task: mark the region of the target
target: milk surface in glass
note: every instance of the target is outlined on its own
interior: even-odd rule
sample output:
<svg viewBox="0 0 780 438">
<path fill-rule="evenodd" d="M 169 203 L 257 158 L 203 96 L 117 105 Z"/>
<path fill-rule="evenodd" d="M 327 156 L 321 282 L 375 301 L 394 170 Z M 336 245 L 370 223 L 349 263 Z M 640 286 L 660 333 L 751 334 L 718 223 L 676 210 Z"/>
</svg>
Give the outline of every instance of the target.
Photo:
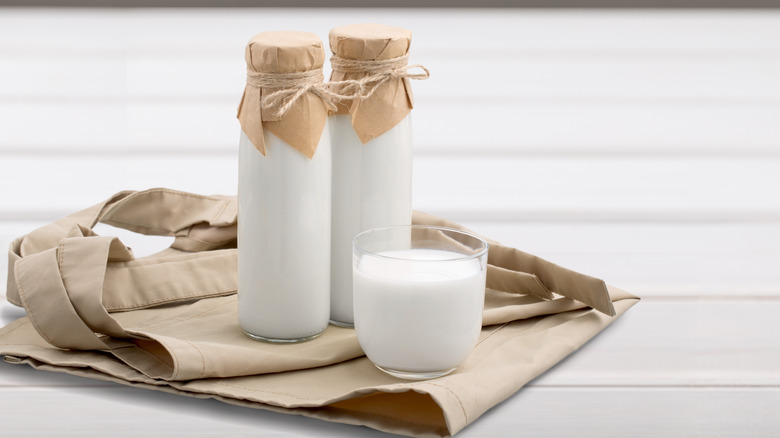
<svg viewBox="0 0 780 438">
<path fill-rule="evenodd" d="M 303 340 L 319 334 L 326 329 L 329 320 L 331 165 L 331 154 L 327 123 L 312 160 L 267 130 L 264 134 L 266 155 L 262 155 L 242 131 L 239 146 L 239 211 L 238 226 L 239 322 L 242 329 L 251 336 L 269 340 Z"/>
<path fill-rule="evenodd" d="M 412 212 L 411 198 L 412 194 L 412 129 L 411 114 L 406 115 L 397 125 L 363 145 L 351 125 L 351 116 L 347 115 L 333 115 L 329 119 L 333 152 L 332 233 L 331 319 L 335 324 L 348 326 L 353 323 L 352 240 L 358 233 L 373 228 L 395 225 L 410 225 Z"/>
<path fill-rule="evenodd" d="M 380 252 L 375 255 L 363 255 L 354 268 L 354 285 L 355 327 L 360 345 L 370 360 L 381 368 L 394 371 L 427 373 L 454 369 L 470 354 L 478 339 L 481 330 L 486 274 L 483 258 L 467 258 L 462 254 L 449 251 L 426 249 L 409 249 Z"/>
</svg>

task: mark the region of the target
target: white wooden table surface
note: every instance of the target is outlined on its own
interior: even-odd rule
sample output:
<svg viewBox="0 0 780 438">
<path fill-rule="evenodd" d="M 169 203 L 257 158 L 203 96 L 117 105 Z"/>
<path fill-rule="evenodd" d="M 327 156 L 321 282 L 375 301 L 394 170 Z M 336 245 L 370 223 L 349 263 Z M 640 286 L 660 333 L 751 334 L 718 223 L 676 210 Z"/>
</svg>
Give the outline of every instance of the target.
<svg viewBox="0 0 780 438">
<path fill-rule="evenodd" d="M 235 193 L 238 129 L 235 111 L 244 83 L 243 47 L 253 33 L 275 29 L 310 30 L 325 39 L 331 26 L 374 20 L 413 29 L 412 61 L 431 68 L 431 80 L 416 83 L 414 207 L 459 221 L 479 232 L 643 296 L 643 301 L 582 349 L 464 430 L 459 436 L 771 437 L 780 435 L 780 147 L 780 11 L 369 10 L 100 10 L 0 9 L 0 246 L 48 221 L 97 202 L 122 189 L 163 186 L 203 193 Z M 179 436 L 202 437 L 271 436 L 385 436 L 375 431 L 81 379 L 2 363 L 0 367 L 0 436 Z M 0 322 L 6 324 L 24 313 L 3 301 L 0 305 Z M 165 239 L 138 241 L 127 238 L 141 252 L 166 245 Z M 3 250 L 0 275 L 4 280 L 7 264 Z"/>
</svg>

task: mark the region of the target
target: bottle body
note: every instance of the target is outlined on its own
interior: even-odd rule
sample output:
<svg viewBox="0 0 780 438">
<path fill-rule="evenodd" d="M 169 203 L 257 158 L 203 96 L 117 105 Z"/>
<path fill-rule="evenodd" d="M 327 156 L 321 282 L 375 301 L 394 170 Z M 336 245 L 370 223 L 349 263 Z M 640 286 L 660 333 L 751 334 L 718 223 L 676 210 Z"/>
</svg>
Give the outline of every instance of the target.
<svg viewBox="0 0 780 438">
<path fill-rule="evenodd" d="M 240 326 L 250 337 L 273 342 L 296 342 L 313 338 L 326 329 L 329 320 L 330 282 L 331 176 L 331 149 L 327 123 L 314 156 L 310 159 L 268 131 L 264 132 L 266 155 L 261 154 L 242 131 L 239 144 L 238 231 L 238 267 L 239 271 L 238 312 Z"/>
<path fill-rule="evenodd" d="M 331 293 L 330 318 L 332 323 L 342 326 L 352 326 L 354 322 L 353 311 L 352 240 L 358 233 L 372 228 L 396 225 L 410 225 L 412 213 L 411 197 L 412 169 L 412 129 L 411 114 L 407 114 L 401 121 L 389 130 L 364 144 L 359 139 L 352 126 L 350 115 L 332 115 L 329 120 L 333 155 L 331 257 Z"/>
</svg>

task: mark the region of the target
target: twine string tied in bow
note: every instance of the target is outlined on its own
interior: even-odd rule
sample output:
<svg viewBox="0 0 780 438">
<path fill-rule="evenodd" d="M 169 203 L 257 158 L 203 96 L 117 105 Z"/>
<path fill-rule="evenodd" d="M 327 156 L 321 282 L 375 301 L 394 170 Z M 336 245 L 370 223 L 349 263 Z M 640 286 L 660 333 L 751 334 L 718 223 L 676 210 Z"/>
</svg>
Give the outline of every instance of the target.
<svg viewBox="0 0 780 438">
<path fill-rule="evenodd" d="M 408 54 L 404 56 L 387 60 L 354 60 L 333 56 L 331 62 L 333 70 L 348 73 L 364 73 L 368 75 L 360 79 L 338 81 L 325 84 L 322 69 L 317 69 L 303 72 L 283 73 L 274 73 L 247 71 L 247 85 L 262 88 L 278 90 L 262 97 L 261 108 L 265 110 L 274 110 L 273 115 L 280 118 L 289 111 L 298 99 L 310 92 L 320 98 L 332 112 L 338 110 L 334 102 L 345 100 L 362 100 L 371 97 L 380 86 L 392 79 L 407 79 L 424 80 L 430 76 L 428 69 L 418 64 L 408 66 Z M 414 69 L 422 69 L 418 74 L 410 71 Z"/>
<path fill-rule="evenodd" d="M 289 111 L 298 99 L 310 92 L 320 98 L 331 111 L 337 110 L 333 101 L 341 96 L 331 92 L 323 83 L 324 77 L 321 69 L 302 72 L 284 73 L 272 73 L 247 71 L 247 85 L 268 89 L 278 90 L 263 96 L 261 103 L 262 110 L 274 110 L 273 115 L 280 118 Z"/>
<path fill-rule="evenodd" d="M 334 56 L 330 59 L 333 72 L 350 73 L 363 73 L 367 75 L 360 79 L 331 82 L 329 88 L 339 90 L 339 94 L 344 95 L 339 99 L 351 100 L 358 99 L 362 100 L 370 97 L 385 83 L 393 79 L 405 79 L 424 80 L 429 78 L 430 74 L 429 70 L 421 64 L 408 65 L 408 54 L 400 57 L 384 60 L 355 60 Z M 412 72 L 418 68 L 421 72 Z"/>
</svg>

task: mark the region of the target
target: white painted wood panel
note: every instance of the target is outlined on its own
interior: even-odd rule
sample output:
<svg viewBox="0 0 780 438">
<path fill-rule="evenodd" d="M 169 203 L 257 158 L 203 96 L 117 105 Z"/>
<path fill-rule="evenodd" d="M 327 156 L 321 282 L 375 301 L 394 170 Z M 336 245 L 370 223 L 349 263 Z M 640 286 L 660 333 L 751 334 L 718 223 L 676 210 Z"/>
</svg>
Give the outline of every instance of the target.
<svg viewBox="0 0 780 438">
<path fill-rule="evenodd" d="M 780 104 L 712 105 L 697 103 L 674 105 L 645 105 L 641 103 L 571 103 L 533 100 L 528 102 L 491 101 L 476 103 L 458 100 L 433 102 L 418 98 L 414 112 L 415 150 L 421 153 L 487 155 L 495 153 L 530 154 L 701 155 L 780 155 Z M 206 101 L 167 100 L 163 97 L 154 101 L 54 100 L 25 99 L 11 102 L 0 100 L 0 152 L 88 151 L 93 154 L 162 151 L 181 153 L 216 152 L 229 153 L 235 150 L 240 126 L 235 117 L 240 94 L 238 89 L 235 98 Z"/>
<path fill-rule="evenodd" d="M 775 195 L 780 183 L 780 158 L 735 158 L 591 157 L 435 156 L 415 156 L 413 195 L 415 208 L 448 217 L 466 219 L 525 220 L 529 219 L 640 220 L 777 220 L 780 216 L 780 197 Z M 0 207 L 0 219 L 51 217 L 53 211 L 58 216 L 93 204 L 121 190 L 161 186 L 201 193 L 235 193 L 237 160 L 234 154 L 192 155 L 130 153 L 126 156 L 91 156 L 87 154 L 42 154 L 6 155 L 0 163 L 0 187 L 4 187 Z"/>
<path fill-rule="evenodd" d="M 650 299 L 639 303 L 611 326 L 574 354 L 533 382 L 530 386 L 716 386 L 780 386 L 780 337 L 775 335 L 780 329 L 780 320 L 774 317 L 780 310 L 780 301 L 775 298 L 764 300 L 749 299 L 743 300 L 723 299 L 705 300 L 689 299 L 668 301 L 657 299 Z M 60 382 L 40 372 L 18 371 L 9 364 L 0 368 L 0 386 L 89 385 L 94 383 L 87 379 L 78 380 L 70 378 Z M 15 308 L 6 301 L 0 304 L 0 320 L 5 324 L 24 314 L 23 310 Z"/>
<path fill-rule="evenodd" d="M 289 28 L 304 29 L 325 37 L 330 28 L 347 23 L 381 21 L 414 29 L 416 50 L 486 51 L 484 40 L 492 42 L 486 50 L 514 53 L 539 50 L 547 52 L 582 50 L 600 53 L 613 51 L 626 53 L 670 51 L 681 52 L 702 51 L 719 54 L 741 54 L 780 50 L 780 13 L 770 10 L 627 11 L 615 10 L 568 10 L 380 9 L 190 9 L 123 9 L 41 10 L 21 9 L 5 9 L 0 16 L 0 28 L 18 38 L 0 41 L 0 49 L 18 51 L 43 45 L 55 49 L 76 45 L 89 49 L 113 50 L 117 41 L 125 43 L 134 50 L 152 48 L 163 51 L 193 42 L 189 49 L 195 52 L 233 45 L 243 48 L 248 36 L 263 30 Z M 76 29 L 90 29 L 94 35 L 86 35 Z"/>
<path fill-rule="evenodd" d="M 586 388 L 574 390 L 567 388 L 528 388 L 487 414 L 469 429 L 465 430 L 463 436 L 561 437 L 620 437 L 656 438 L 660 436 L 676 438 L 689 437 L 771 437 L 780 429 L 780 419 L 774 414 L 780 395 L 776 388 L 701 388 L 632 387 L 628 388 Z"/>
<path fill-rule="evenodd" d="M 572 269 L 592 275 L 646 298 L 708 298 L 719 297 L 764 298 L 780 296 L 780 231 L 780 223 L 689 223 L 554 222 L 550 223 L 524 222 L 464 221 L 463 224 L 480 233 Z M 151 254 L 170 245 L 171 238 L 143 236 L 99 224 L 96 230 L 100 235 L 118 235 L 126 245 L 131 246 L 137 256 Z M 0 279 L 5 279 L 7 267 L 6 249 L 11 240 L 46 223 L 39 221 L 0 221 Z"/>
<path fill-rule="evenodd" d="M 779 153 L 780 99 L 780 47 L 776 44 L 780 13 L 760 12 L 677 14 L 645 11 L 642 15 L 614 12 L 596 14 L 505 11 L 505 15 L 453 11 L 382 11 L 388 21 L 415 29 L 414 53 L 435 72 L 431 81 L 417 84 L 416 136 L 420 151 L 505 151 L 543 153 Z M 214 11 L 208 21 L 194 11 L 102 11 L 41 13 L 9 9 L 0 19 L 0 118 L 0 151 L 63 148 L 121 151 L 139 150 L 231 150 L 238 125 L 233 116 L 243 85 L 243 45 L 249 36 L 262 29 L 289 27 L 307 28 L 325 36 L 334 22 L 363 20 L 376 16 L 376 12 L 335 11 L 300 12 Z M 495 76 L 477 86 L 464 87 L 465 81 L 482 75 L 489 64 Z M 450 126 L 471 126 L 468 130 L 451 130 Z"/>
<path fill-rule="evenodd" d="M 266 29 L 300 28 L 325 36 L 333 25 L 377 20 L 414 29 L 413 62 L 425 63 L 434 72 L 430 81 L 415 83 L 415 207 L 456 220 L 488 236 L 639 294 L 645 299 L 595 339 L 458 436 L 774 436 L 780 427 L 775 411 L 780 401 L 780 321 L 780 196 L 780 11 L 325 10 L 235 9 L 205 10 L 56 10 L 0 9 L 0 278 L 5 279 L 7 241 L 40 224 L 99 201 L 120 189 L 165 186 L 203 193 L 235 193 L 237 121 L 233 118 L 243 84 L 243 47 L 249 36 Z M 4 436 L 256 436 L 386 436 L 372 431 L 85 380 L 0 363 L 0 420 Z M 168 238 L 123 237 L 140 255 L 165 246 Z M 0 324 L 24 314 L 0 299 Z M 463 88 L 464 81 L 480 79 L 489 66 L 495 73 L 478 87 Z"/>
<path fill-rule="evenodd" d="M 463 100 L 481 102 L 492 99 L 514 101 L 549 99 L 573 103 L 638 101 L 652 104 L 667 103 L 671 104 L 689 101 L 717 104 L 738 104 L 748 102 L 779 103 L 780 87 L 765 87 L 775 81 L 780 71 L 780 56 L 765 54 L 682 55 L 675 53 L 617 53 L 595 54 L 585 51 L 566 53 L 544 52 L 502 54 L 496 52 L 459 54 L 445 48 L 419 53 L 413 45 L 411 63 L 422 63 L 432 71 L 432 79 L 426 82 L 415 82 L 415 95 L 426 100 Z M 79 51 L 79 45 L 42 56 L 34 50 L 5 54 L 0 62 L 0 96 L 17 98 L 110 100 L 119 99 L 235 99 L 244 87 L 245 77 L 243 51 L 233 42 L 218 52 L 199 54 L 173 48 L 163 54 L 156 48 L 133 52 L 121 45 L 112 53 L 101 51 Z M 465 86 L 472 81 L 479 81 L 479 86 Z M 488 73 L 491 80 L 482 80 Z"/>
<path fill-rule="evenodd" d="M 465 220 L 461 224 L 480 234 L 508 245 L 520 247 L 531 253 L 562 254 L 585 257 L 599 254 L 620 256 L 630 254 L 671 255 L 698 257 L 708 254 L 731 252 L 736 256 L 754 255 L 771 257 L 780 254 L 780 222 L 715 222 L 709 223 L 687 222 L 595 222 L 561 221 L 538 222 L 534 221 L 491 221 Z M 144 236 L 99 223 L 95 230 L 101 235 L 117 235 L 131 243 L 136 253 L 146 254 L 163 244 L 164 237 Z M 34 221 L 0 221 L 0 247 L 6 248 L 9 241 L 49 222 L 38 220 Z"/>
<path fill-rule="evenodd" d="M 777 388 L 575 388 L 548 388 L 532 387 L 522 391 L 498 406 L 461 432 L 457 437 L 609 437 L 613 436 L 686 438 L 691 436 L 714 437 L 771 437 L 780 427 L 780 417 L 775 415 L 780 393 Z M 313 437 L 386 437 L 391 436 L 365 428 L 328 423 L 316 420 L 227 405 L 211 400 L 190 399 L 169 394 L 122 387 L 95 388 L 66 388 L 0 389 L 0 397 L 16 401 L 4 411 L 4 432 L 16 437 L 36 436 L 125 437 L 149 436 L 162 437 L 235 437 L 258 436 Z M 55 435 L 51 424 L 57 424 Z"/>
</svg>

